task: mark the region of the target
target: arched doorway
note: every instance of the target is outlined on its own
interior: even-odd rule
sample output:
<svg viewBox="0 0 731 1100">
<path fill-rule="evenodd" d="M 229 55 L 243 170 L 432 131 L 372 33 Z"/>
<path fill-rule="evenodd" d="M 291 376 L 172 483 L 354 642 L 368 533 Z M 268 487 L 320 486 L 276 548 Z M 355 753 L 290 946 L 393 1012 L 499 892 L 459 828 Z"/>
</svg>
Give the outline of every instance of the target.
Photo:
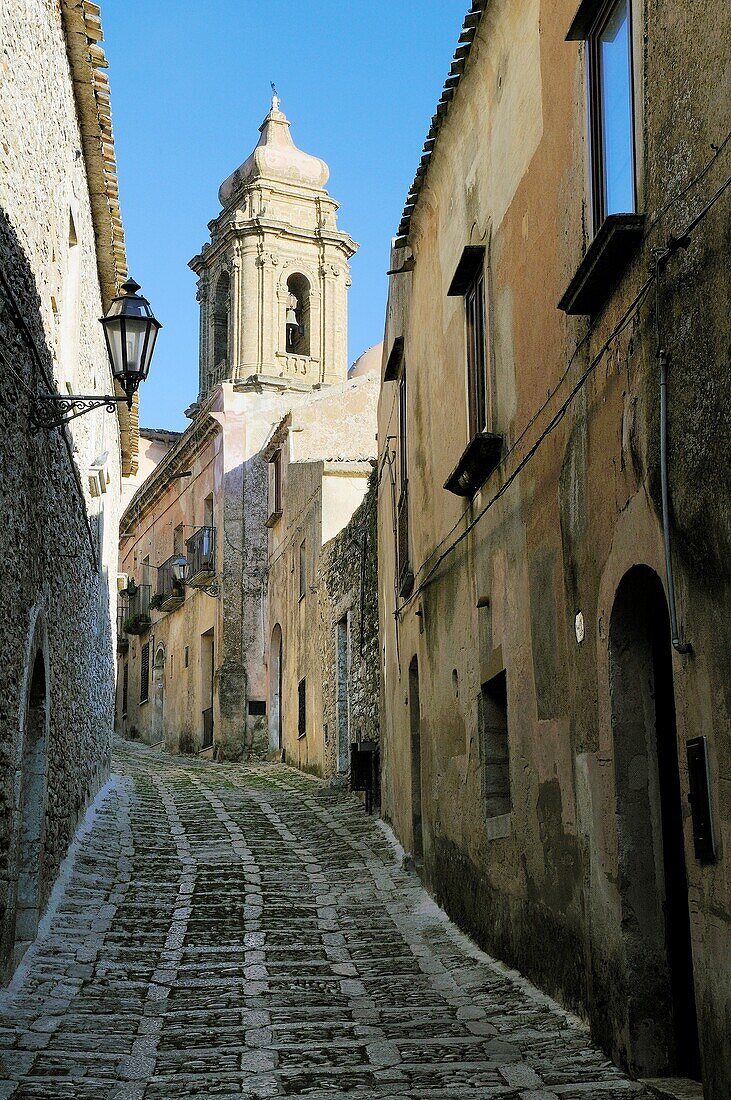
<svg viewBox="0 0 731 1100">
<path fill-rule="evenodd" d="M 282 683 L 283 661 L 283 646 L 281 626 L 277 623 L 273 628 L 271 640 L 269 668 L 270 699 L 269 708 L 269 742 L 270 750 L 275 752 L 281 750 L 283 746 L 282 729 Z"/>
<path fill-rule="evenodd" d="M 42 871 L 46 798 L 47 744 L 48 729 L 47 677 L 43 650 L 39 648 L 34 658 L 26 706 L 20 767 L 20 812 L 18 838 L 18 869 L 15 914 L 14 965 L 18 963 L 37 933 L 42 900 Z"/>
<path fill-rule="evenodd" d="M 152 698 L 153 703 L 150 740 L 151 745 L 158 744 L 165 741 L 164 724 L 165 669 L 166 655 L 164 646 L 160 645 L 155 652 L 152 674 L 152 685 L 153 689 Z"/>
<path fill-rule="evenodd" d="M 624 576 L 617 591 L 610 624 L 610 675 L 616 794 L 621 922 L 625 962 L 627 1060 L 630 1070 L 643 1078 L 670 1073 L 700 1079 L 700 1070 L 676 728 L 669 619 L 663 587 L 657 575 L 648 567 L 636 566 Z"/>
</svg>

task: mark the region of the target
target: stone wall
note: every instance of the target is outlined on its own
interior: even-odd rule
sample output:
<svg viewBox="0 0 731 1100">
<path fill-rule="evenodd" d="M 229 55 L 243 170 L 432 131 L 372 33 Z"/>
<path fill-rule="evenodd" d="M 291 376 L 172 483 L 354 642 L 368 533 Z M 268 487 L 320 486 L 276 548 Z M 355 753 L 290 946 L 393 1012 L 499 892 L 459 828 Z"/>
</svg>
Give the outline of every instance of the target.
<svg viewBox="0 0 731 1100">
<path fill-rule="evenodd" d="M 0 558 L 3 562 L 0 607 L 0 970 L 6 978 L 34 933 L 60 863 L 86 804 L 108 774 L 113 713 L 113 609 L 116 596 L 116 550 L 120 477 L 120 444 L 117 418 L 100 409 L 65 429 L 41 430 L 29 424 L 30 395 L 46 392 L 110 392 L 112 381 L 98 317 L 103 313 L 98 274 L 96 241 L 70 71 L 58 5 L 41 0 L 4 3 L 0 25 L 6 68 L 0 91 L 0 347 L 2 351 L 2 435 L 0 441 Z"/>
<path fill-rule="evenodd" d="M 350 743 L 379 740 L 379 701 L 380 687 L 377 572 L 377 478 L 375 472 L 370 477 L 367 495 L 344 529 L 322 547 L 318 568 L 319 644 L 322 675 L 322 718 L 325 735 L 325 770 L 329 773 L 337 772 L 338 736 L 338 623 L 346 619 L 349 632 L 349 658 L 347 669 Z"/>
<path fill-rule="evenodd" d="M 592 313 L 576 317 L 556 308 L 591 243 L 584 47 L 565 38 L 578 6 L 569 0 L 493 0 L 468 17 L 476 43 L 444 95 L 392 258 L 385 351 L 402 339 L 407 383 L 405 431 L 401 431 L 397 381 L 384 381 L 380 402 L 379 579 L 384 672 L 383 805 L 403 845 L 418 857 L 438 899 L 480 943 L 587 1018 L 605 1051 L 637 1076 L 703 1074 L 705 1096 L 726 1099 L 731 1079 L 726 1033 L 731 1012 L 731 895 L 729 885 L 731 726 L 728 670 L 730 545 L 727 265 L 729 172 L 728 27 L 716 35 L 714 4 L 633 3 L 638 209 L 646 218 L 627 267 L 607 266 Z M 443 488 L 469 443 L 464 298 L 449 289 L 466 245 L 480 245 L 486 299 L 489 427 L 502 441 L 499 465 L 465 498 Z M 669 404 L 671 531 L 680 632 L 692 645 L 682 654 L 671 646 L 660 497 L 658 344 L 670 354 Z M 707 739 L 718 859 L 697 858 L 689 794 L 687 741 Z M 407 469 L 410 562 L 417 583 L 398 597 L 395 539 L 403 464 Z M 654 288 L 654 249 L 672 245 Z M 690 223 L 689 247 L 673 247 Z"/>
</svg>

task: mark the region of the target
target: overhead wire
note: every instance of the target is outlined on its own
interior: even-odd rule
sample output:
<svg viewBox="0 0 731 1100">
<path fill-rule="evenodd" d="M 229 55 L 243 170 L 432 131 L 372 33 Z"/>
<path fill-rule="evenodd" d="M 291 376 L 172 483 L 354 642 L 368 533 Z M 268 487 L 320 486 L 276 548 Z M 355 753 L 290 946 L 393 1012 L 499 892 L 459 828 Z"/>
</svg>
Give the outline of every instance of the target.
<svg viewBox="0 0 731 1100">
<path fill-rule="evenodd" d="M 627 326 L 641 306 L 656 278 L 654 270 L 637 293 L 620 320 L 574 385 L 546 427 L 500 487 L 449 546 L 429 565 L 433 558 L 470 511 L 465 510 L 451 529 L 420 566 L 415 575 L 416 581 L 424 569 L 428 570 L 425 576 L 414 588 L 410 595 L 398 603 L 394 613 L 397 618 L 401 613 L 426 587 L 443 561 L 456 549 L 488 511 L 502 496 L 532 458 L 546 438 L 552 433 L 563 418 L 568 408 L 589 377 L 600 363 L 609 347 Z M 679 234 L 672 238 L 665 252 L 666 257 L 683 245 L 686 240 L 731 184 L 730 175 Z M 512 452 L 555 394 L 568 373 L 568 366 L 556 387 L 536 412 L 503 458 L 501 465 Z M 702 178 L 728 141 L 728 137 L 709 163 L 699 175 L 698 179 Z M 590 329 L 577 346 L 572 355 L 569 366 L 574 359 L 579 349 L 594 330 Z M 690 184 L 673 201 L 675 201 L 690 189 Z M 673 203 L 667 203 L 662 212 L 667 212 Z"/>
</svg>

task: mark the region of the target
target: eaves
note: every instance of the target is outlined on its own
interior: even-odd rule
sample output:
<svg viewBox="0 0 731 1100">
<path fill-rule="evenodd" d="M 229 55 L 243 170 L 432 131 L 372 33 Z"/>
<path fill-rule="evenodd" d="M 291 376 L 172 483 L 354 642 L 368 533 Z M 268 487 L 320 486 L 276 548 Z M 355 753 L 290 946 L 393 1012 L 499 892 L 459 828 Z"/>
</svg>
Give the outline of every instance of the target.
<svg viewBox="0 0 731 1100">
<path fill-rule="evenodd" d="M 467 64 L 480 21 L 490 0 L 473 0 L 465 17 L 448 76 L 445 80 L 441 97 L 437 105 L 423 148 L 421 159 L 407 197 L 395 241 L 395 248 L 402 248 L 408 244 L 411 227 L 411 219 L 426 179 L 430 162 L 443 124 L 448 115 L 456 92 Z"/>
</svg>

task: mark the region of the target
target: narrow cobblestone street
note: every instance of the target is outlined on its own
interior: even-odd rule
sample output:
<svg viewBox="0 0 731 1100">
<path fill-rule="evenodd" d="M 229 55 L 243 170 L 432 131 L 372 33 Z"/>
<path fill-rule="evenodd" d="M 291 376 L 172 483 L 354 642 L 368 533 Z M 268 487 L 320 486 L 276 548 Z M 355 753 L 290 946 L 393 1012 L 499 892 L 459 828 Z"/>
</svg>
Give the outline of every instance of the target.
<svg viewBox="0 0 731 1100">
<path fill-rule="evenodd" d="M 543 1100 L 643 1096 L 590 1044 L 586 1032 L 543 997 L 488 960 L 444 918 L 402 863 L 384 831 L 347 796 L 282 765 L 220 766 L 118 745 L 113 778 L 80 842 L 55 913 L 1 1005 L 2 1099 L 173 1100 L 184 1097 L 367 1096 Z"/>
</svg>

